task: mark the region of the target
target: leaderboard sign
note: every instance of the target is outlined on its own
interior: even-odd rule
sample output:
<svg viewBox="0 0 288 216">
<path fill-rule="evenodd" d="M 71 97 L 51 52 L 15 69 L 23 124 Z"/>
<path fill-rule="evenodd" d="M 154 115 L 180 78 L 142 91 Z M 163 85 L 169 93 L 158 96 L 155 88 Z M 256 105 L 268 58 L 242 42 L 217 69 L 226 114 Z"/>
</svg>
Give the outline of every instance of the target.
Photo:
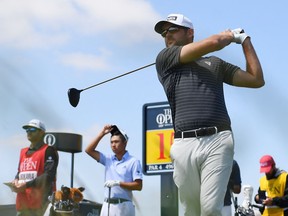
<svg viewBox="0 0 288 216">
<path fill-rule="evenodd" d="M 143 105 L 143 168 L 143 173 L 147 175 L 151 174 L 159 174 L 167 172 L 172 172 L 174 167 L 171 161 L 170 154 L 170 149 L 174 139 L 174 132 L 171 111 L 170 107 L 168 102 L 159 102 L 157 103 L 149 103 Z"/>
</svg>

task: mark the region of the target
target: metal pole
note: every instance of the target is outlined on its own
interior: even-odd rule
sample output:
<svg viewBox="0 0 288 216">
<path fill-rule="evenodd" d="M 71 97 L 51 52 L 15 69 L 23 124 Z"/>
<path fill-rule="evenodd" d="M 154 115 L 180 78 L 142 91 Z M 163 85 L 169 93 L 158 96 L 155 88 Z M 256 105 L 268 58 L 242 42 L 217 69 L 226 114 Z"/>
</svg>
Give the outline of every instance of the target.
<svg viewBox="0 0 288 216">
<path fill-rule="evenodd" d="M 161 216 L 178 216 L 178 190 L 173 180 L 173 173 L 164 173 L 166 174 L 161 174 Z"/>
<path fill-rule="evenodd" d="M 71 180 L 70 187 L 73 188 L 73 184 L 74 170 L 74 153 L 72 153 L 71 164 Z"/>
</svg>

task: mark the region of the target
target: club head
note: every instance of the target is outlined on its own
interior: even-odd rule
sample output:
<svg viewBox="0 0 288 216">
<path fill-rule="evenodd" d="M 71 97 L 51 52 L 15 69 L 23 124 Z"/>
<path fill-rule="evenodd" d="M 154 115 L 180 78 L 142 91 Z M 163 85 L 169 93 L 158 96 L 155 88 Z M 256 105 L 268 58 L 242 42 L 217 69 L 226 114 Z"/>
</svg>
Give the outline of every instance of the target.
<svg viewBox="0 0 288 216">
<path fill-rule="evenodd" d="M 78 105 L 80 98 L 80 94 L 82 90 L 79 90 L 74 88 L 70 88 L 69 90 L 68 88 L 68 96 L 70 104 L 74 107 L 76 107 Z"/>
</svg>

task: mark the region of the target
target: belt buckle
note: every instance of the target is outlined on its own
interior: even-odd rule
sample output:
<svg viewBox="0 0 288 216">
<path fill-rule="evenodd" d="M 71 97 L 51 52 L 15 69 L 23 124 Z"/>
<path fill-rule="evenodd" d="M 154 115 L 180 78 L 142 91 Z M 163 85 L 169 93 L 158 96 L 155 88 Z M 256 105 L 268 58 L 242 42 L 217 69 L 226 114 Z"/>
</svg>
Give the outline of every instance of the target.
<svg viewBox="0 0 288 216">
<path fill-rule="evenodd" d="M 198 132 L 199 132 L 203 129 L 205 128 L 197 128 L 199 129 L 195 129 L 193 132 L 195 133 L 195 137 L 198 138 Z"/>
<path fill-rule="evenodd" d="M 196 138 L 198 138 L 198 134 L 200 131 L 201 130 L 206 129 L 204 128 L 200 128 L 196 129 L 188 131 L 184 132 L 186 131 L 182 132 L 181 133 L 181 137 L 182 139 L 185 138 L 184 135 L 186 133 L 194 133 Z"/>
<path fill-rule="evenodd" d="M 204 135 L 198 134 L 202 132 L 202 131 L 205 132 L 208 128 L 207 127 L 204 127 L 196 129 L 193 131 L 195 133 L 195 137 L 197 138 L 202 136 Z"/>
</svg>

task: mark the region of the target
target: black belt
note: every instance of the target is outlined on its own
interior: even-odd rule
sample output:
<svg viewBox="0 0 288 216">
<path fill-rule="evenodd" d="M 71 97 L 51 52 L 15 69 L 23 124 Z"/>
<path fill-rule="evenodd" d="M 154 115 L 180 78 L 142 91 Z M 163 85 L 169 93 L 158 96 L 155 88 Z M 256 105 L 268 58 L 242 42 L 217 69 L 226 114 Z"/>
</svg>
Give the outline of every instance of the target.
<svg viewBox="0 0 288 216">
<path fill-rule="evenodd" d="M 111 204 L 119 204 L 124 202 L 131 201 L 126 199 L 120 198 L 113 198 L 107 199 L 109 198 L 105 198 L 104 201 Z"/>
<path fill-rule="evenodd" d="M 231 127 L 229 126 L 214 126 L 212 127 L 205 127 L 189 131 L 185 131 L 183 132 L 179 131 L 174 134 L 174 138 L 189 138 L 194 137 L 209 136 L 217 133 L 223 131 L 227 130 L 231 130 Z"/>
</svg>

